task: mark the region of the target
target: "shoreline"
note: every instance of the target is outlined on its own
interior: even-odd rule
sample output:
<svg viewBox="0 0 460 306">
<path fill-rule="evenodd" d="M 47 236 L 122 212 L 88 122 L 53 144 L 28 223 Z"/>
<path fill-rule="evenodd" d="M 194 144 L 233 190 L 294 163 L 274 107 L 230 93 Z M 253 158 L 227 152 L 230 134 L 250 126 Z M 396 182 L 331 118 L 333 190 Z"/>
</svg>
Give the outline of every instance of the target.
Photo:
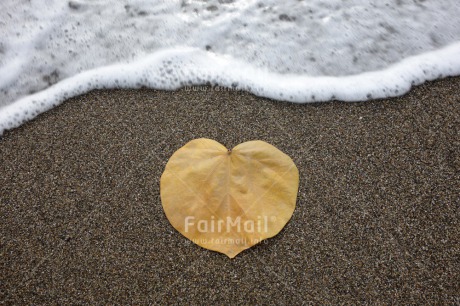
<svg viewBox="0 0 460 306">
<path fill-rule="evenodd" d="M 401 93 L 407 93 L 415 86 L 444 77 L 458 77 L 460 73 L 460 61 L 458 57 L 460 41 L 439 49 L 408 57 L 392 64 L 382 70 L 364 71 L 360 73 L 343 76 L 323 76 L 313 77 L 291 74 L 282 74 L 259 70 L 236 60 L 222 59 L 202 50 L 191 48 L 180 50 L 163 50 L 131 63 L 120 63 L 88 70 L 61 80 L 56 83 L 50 83 L 39 91 L 33 90 L 31 95 L 18 95 L 23 97 L 1 106 L 0 119 L 0 133 L 16 127 L 57 106 L 70 98 L 86 94 L 96 88 L 112 88 L 103 90 L 114 90 L 132 88 L 176 88 L 189 83 L 199 83 L 205 80 L 218 80 L 219 88 L 238 88 L 238 83 L 233 80 L 241 80 L 242 86 L 254 94 L 269 99 L 299 103 L 312 103 L 338 100 L 346 102 L 365 102 L 372 98 L 379 99 L 389 99 L 399 97 Z M 156 78 L 138 78 L 142 74 L 162 76 L 164 67 L 159 63 L 174 62 L 173 57 L 183 58 L 190 62 L 186 71 L 171 69 L 167 81 Z M 195 64 L 193 58 L 214 67 L 209 74 L 203 74 Z M 55 78 L 46 74 L 45 79 Z M 8 99 L 6 95 L 2 99 Z"/>
<path fill-rule="evenodd" d="M 402 97 L 363 102 L 327 102 L 311 104 L 294 104 L 261 98 L 245 92 L 223 91 L 163 91 L 147 89 L 125 90 L 97 90 L 71 99 L 15 129 L 6 131 L 0 141 L 0 182 L 1 248 L 0 299 L 7 304 L 82 303 L 169 303 L 180 300 L 187 303 L 230 302 L 276 304 L 296 304 L 307 301 L 315 303 L 401 303 L 454 304 L 458 298 L 459 285 L 454 282 L 460 275 L 457 262 L 459 229 L 458 224 L 458 191 L 460 179 L 460 76 L 421 84 Z M 232 261 L 220 254 L 200 248 L 175 231 L 164 216 L 159 196 L 159 179 L 171 154 L 190 140 L 201 137 L 211 138 L 230 148 L 249 140 L 261 139 L 275 146 L 292 158 L 300 171 L 300 185 L 296 209 L 291 220 L 279 235 L 243 252 Z"/>
</svg>

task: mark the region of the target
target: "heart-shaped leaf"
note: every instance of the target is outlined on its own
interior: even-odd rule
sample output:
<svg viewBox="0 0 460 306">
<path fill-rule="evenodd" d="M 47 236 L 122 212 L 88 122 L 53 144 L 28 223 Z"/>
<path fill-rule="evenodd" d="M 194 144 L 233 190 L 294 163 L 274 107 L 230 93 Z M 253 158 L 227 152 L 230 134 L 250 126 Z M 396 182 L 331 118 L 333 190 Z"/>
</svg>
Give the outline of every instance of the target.
<svg viewBox="0 0 460 306">
<path fill-rule="evenodd" d="M 218 142 L 208 139 L 197 139 L 191 141 L 174 153 L 168 162 L 160 181 L 161 200 L 166 215 L 173 227 L 186 237 L 202 247 L 223 253 L 232 258 L 242 251 L 258 243 L 279 233 L 292 216 L 295 206 L 299 180 L 298 171 L 291 158 L 273 146 L 263 141 L 250 141 L 238 145 L 232 150 L 228 150 Z"/>
</svg>

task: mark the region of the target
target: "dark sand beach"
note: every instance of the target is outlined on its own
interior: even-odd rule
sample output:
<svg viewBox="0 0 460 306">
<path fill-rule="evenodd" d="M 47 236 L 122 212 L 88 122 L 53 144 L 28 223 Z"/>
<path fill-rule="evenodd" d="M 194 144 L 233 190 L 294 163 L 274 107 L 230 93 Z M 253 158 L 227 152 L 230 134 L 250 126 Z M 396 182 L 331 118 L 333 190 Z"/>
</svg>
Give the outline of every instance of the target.
<svg viewBox="0 0 460 306">
<path fill-rule="evenodd" d="M 460 300 L 460 230 L 459 226 L 460 154 L 460 81 L 458 77 L 423 84 L 402 97 L 363 103 L 330 103 L 299 105 L 271 101 L 242 92 L 208 90 L 167 92 L 147 89 L 135 90 L 98 90 L 72 99 L 16 129 L 5 132 L 0 143 L 0 299 L 4 305 L 39 304 L 249 304 L 276 305 L 359 303 L 382 304 L 458 304 Z M 291 220 L 279 235 L 240 254 L 232 260 L 221 254 L 203 249 L 189 242 L 168 223 L 160 202 L 159 179 L 171 154 L 190 140 L 202 137 L 214 139 L 230 148 L 244 141 L 259 139 L 271 143 L 293 158 L 300 172 L 300 186 L 296 210 Z"/>
</svg>

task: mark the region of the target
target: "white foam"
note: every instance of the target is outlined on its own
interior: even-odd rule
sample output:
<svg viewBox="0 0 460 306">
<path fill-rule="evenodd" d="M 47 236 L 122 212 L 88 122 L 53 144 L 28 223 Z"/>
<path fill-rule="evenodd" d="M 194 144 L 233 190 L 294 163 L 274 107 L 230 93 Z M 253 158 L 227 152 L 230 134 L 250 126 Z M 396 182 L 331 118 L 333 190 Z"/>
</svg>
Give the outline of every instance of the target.
<svg viewBox="0 0 460 306">
<path fill-rule="evenodd" d="M 98 88 L 137 88 L 143 86 L 161 89 L 176 89 L 185 85 L 210 83 L 250 91 L 260 96 L 300 103 L 332 100 L 357 101 L 401 95 L 415 85 L 428 80 L 460 74 L 460 7 L 455 0 L 421 1 L 366 1 L 362 0 L 338 1 L 285 1 L 281 7 L 278 1 L 140 1 L 111 2 L 107 0 L 89 1 L 40 1 L 4 1 L 0 5 L 0 115 L 0 132 L 15 127 L 71 97 Z"/>
</svg>

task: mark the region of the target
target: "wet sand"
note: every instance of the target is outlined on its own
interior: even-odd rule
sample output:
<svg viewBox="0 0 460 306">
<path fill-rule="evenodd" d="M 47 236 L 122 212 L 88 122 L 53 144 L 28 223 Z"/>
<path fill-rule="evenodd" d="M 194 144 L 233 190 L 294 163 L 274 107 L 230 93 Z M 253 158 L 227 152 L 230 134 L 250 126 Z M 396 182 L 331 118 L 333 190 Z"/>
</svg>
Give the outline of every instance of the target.
<svg viewBox="0 0 460 306">
<path fill-rule="evenodd" d="M 459 302 L 460 264 L 459 192 L 460 185 L 460 77 L 425 83 L 403 97 L 362 103 L 331 103 L 299 105 L 271 101 L 242 92 L 207 90 L 169 92 L 150 90 L 99 90 L 72 99 L 16 129 L 6 132 L 0 142 L 0 213 L 1 217 L 0 300 L 6 304 L 178 304 L 219 303 L 265 304 L 340 303 L 454 304 Z M 279 235 L 245 251 L 232 260 L 223 255 L 197 247 L 173 229 L 163 213 L 159 193 L 159 180 L 169 156 L 189 140 L 201 137 L 215 139 L 230 148 L 244 141 L 259 139 L 271 143 L 293 158 L 300 172 L 300 187 L 296 210 L 291 220 Z"/>
</svg>

